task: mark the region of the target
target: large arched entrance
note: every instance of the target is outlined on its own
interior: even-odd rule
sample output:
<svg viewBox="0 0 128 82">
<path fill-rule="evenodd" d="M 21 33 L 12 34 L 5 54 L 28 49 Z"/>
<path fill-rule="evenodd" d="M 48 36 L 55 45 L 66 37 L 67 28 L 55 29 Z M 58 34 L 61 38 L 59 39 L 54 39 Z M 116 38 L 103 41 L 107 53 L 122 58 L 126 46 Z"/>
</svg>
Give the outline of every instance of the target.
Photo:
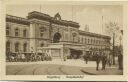
<svg viewBox="0 0 128 82">
<path fill-rule="evenodd" d="M 55 32 L 53 39 L 53 43 L 59 43 L 61 38 L 61 34 L 57 32 L 56 34 Z"/>
</svg>

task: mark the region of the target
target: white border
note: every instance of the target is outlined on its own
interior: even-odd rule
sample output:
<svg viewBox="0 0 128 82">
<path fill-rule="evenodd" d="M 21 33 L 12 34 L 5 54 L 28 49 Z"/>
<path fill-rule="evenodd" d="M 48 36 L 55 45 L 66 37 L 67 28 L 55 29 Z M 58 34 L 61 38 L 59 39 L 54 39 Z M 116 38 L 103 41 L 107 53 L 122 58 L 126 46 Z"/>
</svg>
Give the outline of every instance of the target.
<svg viewBox="0 0 128 82">
<path fill-rule="evenodd" d="M 123 10 L 124 8 L 123 13 L 124 13 L 123 17 L 124 19 L 123 21 L 124 25 L 123 23 L 124 28 L 123 26 L 124 32 L 123 39 L 124 57 L 124 75 L 85 75 L 84 78 L 80 78 L 76 79 L 75 78 L 71 79 L 65 77 L 65 75 L 58 75 L 61 76 L 61 79 L 48 79 L 46 75 L 5 75 L 6 67 L 5 56 L 4 52 L 5 54 L 5 44 L 4 46 L 5 42 L 5 13 L 6 5 L 7 4 L 27 4 L 25 3 L 29 4 L 33 1 L 35 3 L 33 4 L 38 4 L 41 0 L 7 0 L 5 1 L 1 1 L 0 2 L 0 14 L 1 12 L 0 17 L 0 42 L 2 45 L 0 47 L 0 60 L 1 68 L 0 66 L 1 71 L 0 72 L 0 76 L 2 80 L 36 80 L 41 81 L 39 80 L 50 81 L 56 80 L 61 81 L 59 80 L 64 81 L 126 81 L 127 79 L 127 74 L 128 74 L 127 70 L 128 66 L 127 64 L 128 60 L 127 51 L 128 43 L 127 39 L 128 39 L 127 35 L 127 31 L 128 31 L 127 27 L 128 15 L 127 17 L 128 11 L 128 7 L 127 2 L 123 1 L 119 0 L 117 2 L 95 1 L 83 0 L 85 1 L 79 0 L 71 0 L 67 2 L 66 1 L 68 0 L 62 0 L 58 2 L 56 1 L 58 0 L 50 0 L 48 1 L 42 0 L 42 2 L 48 4 L 55 4 L 53 3 L 60 4 L 60 3 L 67 4 L 78 4 L 82 5 L 80 4 L 92 5 L 90 4 L 95 5 L 93 4 L 98 5 L 123 5 Z M 50 2 L 52 1 L 52 3 L 48 3 Z M 113 1 L 111 0 L 110 0 L 108 1 Z M 112 0 L 114 1 L 116 0 Z M 5 3 L 6 2 L 6 3 L 5 5 Z"/>
</svg>

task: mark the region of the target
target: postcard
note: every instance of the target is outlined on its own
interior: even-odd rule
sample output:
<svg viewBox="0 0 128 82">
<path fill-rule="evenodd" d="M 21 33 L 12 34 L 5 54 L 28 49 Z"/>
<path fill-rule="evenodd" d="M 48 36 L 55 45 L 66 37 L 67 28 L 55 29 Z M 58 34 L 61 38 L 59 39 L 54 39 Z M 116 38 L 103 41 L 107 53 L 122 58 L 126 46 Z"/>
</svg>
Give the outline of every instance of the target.
<svg viewBox="0 0 128 82">
<path fill-rule="evenodd" d="M 1 70 L 0 74 L 1 80 L 29 80 L 50 81 L 95 81 L 99 80 L 110 81 L 108 80 L 117 81 L 126 81 L 127 79 L 127 29 L 127 19 L 128 9 L 127 2 L 115 1 L 81 1 L 83 0 L 77 1 L 60 1 L 28 0 L 2 0 L 1 3 L 0 16 L 1 20 L 0 26 L 1 31 L 0 35 L 1 39 L 0 38 L 1 48 L 0 46 L 1 56 L 0 62 Z"/>
</svg>

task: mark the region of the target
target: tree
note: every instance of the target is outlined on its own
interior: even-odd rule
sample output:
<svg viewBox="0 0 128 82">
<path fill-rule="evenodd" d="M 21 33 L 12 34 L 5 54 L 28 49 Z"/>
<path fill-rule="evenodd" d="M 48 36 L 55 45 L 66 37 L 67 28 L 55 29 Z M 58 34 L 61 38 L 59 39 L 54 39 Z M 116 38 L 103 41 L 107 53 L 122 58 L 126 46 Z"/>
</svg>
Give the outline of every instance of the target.
<svg viewBox="0 0 128 82">
<path fill-rule="evenodd" d="M 120 27 L 118 23 L 114 22 L 110 22 L 107 24 L 105 24 L 107 34 L 111 36 L 112 36 L 113 40 L 112 44 L 113 50 L 113 64 L 115 64 L 115 52 L 114 54 L 115 50 L 114 52 L 115 48 L 114 50 L 115 46 L 115 39 L 120 37 L 119 33 L 120 34 L 123 34 L 123 30 L 120 30 L 121 27 Z"/>
</svg>

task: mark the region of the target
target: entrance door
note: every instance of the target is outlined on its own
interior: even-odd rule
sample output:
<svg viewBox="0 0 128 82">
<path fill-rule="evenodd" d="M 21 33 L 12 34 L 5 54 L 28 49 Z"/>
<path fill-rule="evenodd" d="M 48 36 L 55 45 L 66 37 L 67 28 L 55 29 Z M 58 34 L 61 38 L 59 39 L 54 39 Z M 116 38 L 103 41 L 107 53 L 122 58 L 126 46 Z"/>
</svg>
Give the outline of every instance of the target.
<svg viewBox="0 0 128 82">
<path fill-rule="evenodd" d="M 56 34 L 55 32 L 53 39 L 53 43 L 59 43 L 61 38 L 61 34 L 57 32 Z"/>
</svg>

